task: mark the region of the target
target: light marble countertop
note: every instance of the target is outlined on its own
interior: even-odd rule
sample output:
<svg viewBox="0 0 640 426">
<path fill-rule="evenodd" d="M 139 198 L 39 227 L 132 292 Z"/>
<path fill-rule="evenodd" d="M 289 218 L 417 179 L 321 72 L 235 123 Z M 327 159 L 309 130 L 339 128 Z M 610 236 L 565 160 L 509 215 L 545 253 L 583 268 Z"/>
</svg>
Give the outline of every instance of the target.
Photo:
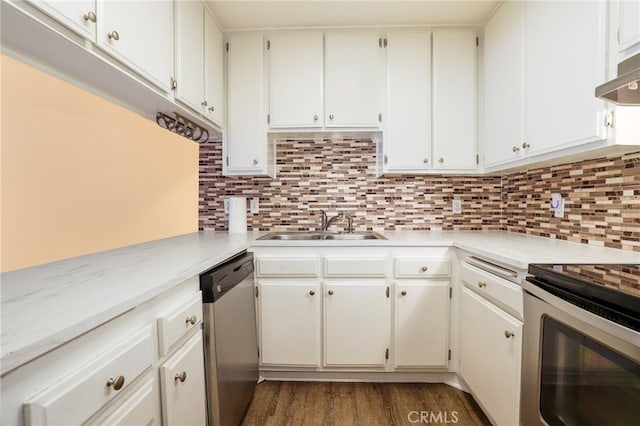
<svg viewBox="0 0 640 426">
<path fill-rule="evenodd" d="M 253 246 L 445 246 L 455 247 L 524 270 L 529 263 L 640 263 L 640 253 L 593 246 L 499 231 L 405 231 L 381 232 L 388 240 L 346 241 L 268 241 L 255 240 L 264 233 L 233 234 L 205 231 L 126 247 L 1 274 L 1 331 L 0 335 L 1 375 L 122 314 L 212 267 L 239 252 Z"/>
</svg>

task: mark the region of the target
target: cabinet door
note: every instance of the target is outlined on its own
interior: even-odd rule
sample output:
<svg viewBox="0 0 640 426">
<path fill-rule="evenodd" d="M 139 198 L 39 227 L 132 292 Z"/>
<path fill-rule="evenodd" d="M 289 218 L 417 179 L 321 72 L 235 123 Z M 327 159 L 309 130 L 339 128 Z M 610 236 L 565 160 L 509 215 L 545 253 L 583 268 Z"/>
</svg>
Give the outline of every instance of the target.
<svg viewBox="0 0 640 426">
<path fill-rule="evenodd" d="M 138 389 L 125 399 L 97 418 L 89 420 L 84 426 L 104 425 L 113 426 L 142 425 L 151 425 L 159 423 L 159 406 L 158 408 L 159 395 L 157 385 L 156 371 L 153 371 L 154 376 L 150 378 Z"/>
<path fill-rule="evenodd" d="M 624 51 L 640 44 L 640 3 L 636 0 L 622 0 L 619 4 L 618 17 L 619 21 L 618 36 L 618 47 L 620 52 Z"/>
<path fill-rule="evenodd" d="M 415 283 L 400 281 L 395 287 L 396 308 L 395 313 L 394 363 L 395 367 L 446 367 L 447 363 L 448 339 L 448 325 L 449 301 L 448 294 L 449 282 L 427 283 Z"/>
<path fill-rule="evenodd" d="M 229 47 L 227 60 L 228 68 L 228 99 L 227 122 L 225 171 L 232 173 L 253 172 L 258 173 L 266 167 L 266 115 L 264 107 L 264 49 L 263 34 L 259 32 L 229 34 L 228 43 Z"/>
<path fill-rule="evenodd" d="M 175 98 L 198 112 L 203 112 L 204 92 L 204 24 L 203 20 L 204 12 L 203 4 L 199 1 L 176 1 L 175 5 L 176 9 L 176 76 L 177 84 Z"/>
<path fill-rule="evenodd" d="M 294 31 L 290 32 L 278 32 L 270 35 L 270 109 L 271 118 L 270 123 L 271 128 L 304 127 L 320 127 L 322 123 L 322 116 L 323 36 L 322 32 L 312 31 Z"/>
<path fill-rule="evenodd" d="M 329 366 L 384 367 L 387 344 L 389 309 L 389 300 L 386 295 L 386 283 L 380 282 L 366 281 L 362 282 L 332 282 L 324 284 L 325 309 L 324 322 L 324 348 L 325 354 L 324 365 Z"/>
<path fill-rule="evenodd" d="M 28 1 L 73 31 L 90 40 L 95 42 L 96 26 L 96 0 L 77 0 L 73 1 L 65 0 L 30 0 Z"/>
<path fill-rule="evenodd" d="M 476 78 L 475 74 L 476 36 L 472 30 L 438 30 L 433 32 L 433 145 L 434 169 L 476 169 Z"/>
<path fill-rule="evenodd" d="M 205 380 L 202 331 L 198 331 L 170 358 L 160 367 L 162 394 L 163 425 L 167 426 L 174 425 L 205 425 L 207 421 L 205 395 Z"/>
<path fill-rule="evenodd" d="M 464 286 L 462 290 L 460 313 L 460 374 L 495 423 L 501 425 L 520 425 L 519 419 L 521 359 L 522 345 L 522 323 L 496 307 Z M 507 337 L 510 333 L 514 333 L 512 337 Z"/>
<path fill-rule="evenodd" d="M 594 88 L 605 80 L 605 2 L 525 2 L 526 13 L 525 86 L 525 142 L 530 145 L 529 153 L 541 153 L 604 139 L 606 135 L 604 124 L 605 103 L 594 96 Z"/>
<path fill-rule="evenodd" d="M 524 123 L 523 72 L 524 56 L 524 2 L 504 2 L 484 27 L 484 163 L 489 166 L 510 160 L 521 158 L 523 153 Z"/>
<path fill-rule="evenodd" d="M 261 281 L 259 285 L 260 313 L 260 353 L 262 365 L 280 365 L 320 367 L 321 323 L 321 286 L 317 281 L 286 283 L 281 282 Z"/>
<path fill-rule="evenodd" d="M 205 65 L 204 69 L 205 97 L 207 104 L 205 108 L 206 116 L 212 121 L 222 127 L 224 120 L 224 87 L 223 83 L 224 79 L 223 72 L 223 35 L 211 14 L 205 10 L 205 19 L 204 23 L 205 37 Z"/>
<path fill-rule="evenodd" d="M 97 17 L 98 23 L 98 31 L 97 40 L 98 46 L 114 56 L 156 85 L 167 92 L 171 91 L 171 81 L 173 66 L 173 2 L 167 1 L 99 1 Z"/>
<path fill-rule="evenodd" d="M 385 128 L 383 139 L 385 155 L 385 171 L 397 171 L 429 169 L 431 165 L 431 37 L 430 31 L 397 31 L 388 33 L 387 59 L 388 105 Z"/>
<path fill-rule="evenodd" d="M 325 127 L 378 127 L 379 101 L 378 97 L 379 87 L 379 37 L 376 32 L 364 31 L 349 31 L 329 32 L 325 34 L 325 50 L 326 65 Z"/>
</svg>

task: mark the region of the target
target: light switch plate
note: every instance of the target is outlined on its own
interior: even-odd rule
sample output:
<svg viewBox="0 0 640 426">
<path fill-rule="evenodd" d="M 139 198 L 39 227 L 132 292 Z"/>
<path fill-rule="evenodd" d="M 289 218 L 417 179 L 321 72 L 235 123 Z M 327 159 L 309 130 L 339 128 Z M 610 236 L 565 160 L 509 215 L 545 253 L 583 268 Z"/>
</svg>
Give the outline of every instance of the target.
<svg viewBox="0 0 640 426">
<path fill-rule="evenodd" d="M 224 212 L 225 214 L 229 214 L 229 198 L 224 198 Z"/>
<path fill-rule="evenodd" d="M 461 200 L 457 199 L 453 199 L 455 200 L 452 200 L 452 210 L 454 214 L 459 214 L 463 211 L 462 210 Z"/>
</svg>

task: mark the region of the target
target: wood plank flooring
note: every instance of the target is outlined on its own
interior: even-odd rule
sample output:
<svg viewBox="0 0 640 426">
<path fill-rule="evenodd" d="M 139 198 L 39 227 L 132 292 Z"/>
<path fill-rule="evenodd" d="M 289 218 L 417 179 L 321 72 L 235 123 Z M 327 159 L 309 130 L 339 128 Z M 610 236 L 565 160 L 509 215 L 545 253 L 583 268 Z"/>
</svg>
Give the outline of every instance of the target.
<svg viewBox="0 0 640 426">
<path fill-rule="evenodd" d="M 265 381 L 257 386 L 255 394 L 243 421 L 243 425 L 277 426 L 290 425 L 409 425 L 413 424 L 424 425 L 491 425 L 470 395 L 444 384 L 353 383 L 333 382 L 287 382 Z"/>
</svg>

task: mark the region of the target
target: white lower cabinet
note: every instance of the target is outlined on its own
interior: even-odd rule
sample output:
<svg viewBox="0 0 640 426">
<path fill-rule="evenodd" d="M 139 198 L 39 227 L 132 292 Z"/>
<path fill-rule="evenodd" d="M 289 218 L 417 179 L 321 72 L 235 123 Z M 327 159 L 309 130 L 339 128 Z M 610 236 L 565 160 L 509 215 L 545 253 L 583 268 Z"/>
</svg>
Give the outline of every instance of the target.
<svg viewBox="0 0 640 426">
<path fill-rule="evenodd" d="M 123 404 L 117 405 L 100 416 L 87 422 L 86 425 L 90 426 L 97 425 L 119 426 L 138 425 L 153 425 L 157 424 L 156 414 L 159 397 L 156 374 L 151 374 L 151 376 L 136 390 L 126 400 Z"/>
<path fill-rule="evenodd" d="M 264 280 L 258 282 L 260 318 L 260 356 L 262 365 L 271 365 L 319 367 L 321 362 L 321 284 L 317 281 L 282 281 Z"/>
<path fill-rule="evenodd" d="M 408 280 L 401 280 L 395 284 L 395 309 L 394 346 L 394 366 L 399 368 L 406 367 L 446 367 L 448 362 L 448 350 L 449 282 L 412 282 Z"/>
<path fill-rule="evenodd" d="M 520 425 L 520 384 L 522 341 L 522 322 L 503 311 L 468 288 L 462 287 L 460 313 L 460 374 L 469 386 L 478 401 L 496 425 Z"/>
<path fill-rule="evenodd" d="M 387 286 L 385 281 L 366 281 L 361 282 L 324 282 L 324 289 L 325 304 L 324 309 L 324 344 L 325 354 L 324 365 L 329 366 L 353 366 L 384 367 L 388 356 L 387 336 L 389 312 L 389 299 L 387 295 Z"/>
<path fill-rule="evenodd" d="M 205 425 L 207 421 L 205 391 L 205 376 L 202 331 L 198 331 L 171 356 L 160 368 L 162 395 L 163 425 L 167 426 L 174 425 L 179 425 L 183 426 L 190 425 L 198 426 Z"/>
</svg>

